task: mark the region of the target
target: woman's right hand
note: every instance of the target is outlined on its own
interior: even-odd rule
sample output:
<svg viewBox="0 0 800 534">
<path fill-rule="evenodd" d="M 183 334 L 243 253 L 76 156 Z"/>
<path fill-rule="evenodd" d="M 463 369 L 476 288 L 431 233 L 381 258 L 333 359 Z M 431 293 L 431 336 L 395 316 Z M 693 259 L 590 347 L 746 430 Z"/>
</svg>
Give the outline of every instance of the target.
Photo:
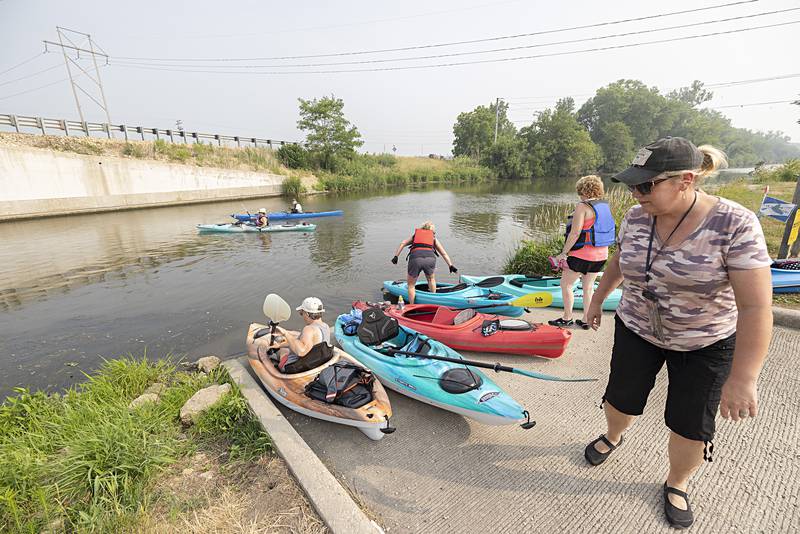
<svg viewBox="0 0 800 534">
<path fill-rule="evenodd" d="M 589 324 L 593 330 L 598 330 L 601 324 L 602 316 L 602 304 L 597 304 L 594 298 L 587 311 L 587 324 Z"/>
<path fill-rule="evenodd" d="M 398 262 L 398 256 L 396 255 L 392 257 L 391 262 L 391 263 L 396 265 Z"/>
</svg>

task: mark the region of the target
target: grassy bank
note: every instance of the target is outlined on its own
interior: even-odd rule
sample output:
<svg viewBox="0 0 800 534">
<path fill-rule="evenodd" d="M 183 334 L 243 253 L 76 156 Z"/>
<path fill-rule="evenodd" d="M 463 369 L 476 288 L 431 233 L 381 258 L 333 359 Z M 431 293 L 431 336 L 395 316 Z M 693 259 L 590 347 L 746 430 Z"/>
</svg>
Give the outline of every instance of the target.
<svg viewBox="0 0 800 534">
<path fill-rule="evenodd" d="M 480 183 L 494 178 L 494 174 L 487 168 L 476 164 L 468 159 L 442 160 L 438 159 L 405 157 L 401 158 L 389 155 L 374 156 L 368 155 L 359 155 L 352 160 L 344 163 L 335 173 L 325 172 L 318 172 L 318 189 L 328 191 L 343 192 L 375 190 L 390 187 L 412 186 L 433 183 Z"/>
<path fill-rule="evenodd" d="M 236 386 L 192 426 L 184 430 L 178 418 L 179 409 L 197 390 L 212 384 L 231 383 L 226 371 L 221 367 L 209 374 L 181 372 L 170 362 L 127 358 L 107 362 L 84 383 L 61 394 L 49 395 L 20 390 L 0 407 L 0 532 L 139 532 L 148 530 L 147 525 L 158 525 L 158 531 L 181 530 L 180 523 L 216 502 L 214 491 L 188 491 L 184 494 L 165 490 L 165 479 L 186 477 L 188 470 L 174 471 L 201 455 L 212 458 L 216 475 L 248 466 L 258 469 L 258 463 L 271 460 L 269 439 L 252 415 Z M 166 385 L 157 402 L 131 409 L 128 404 L 154 382 Z M 220 484 L 229 493 L 236 493 L 236 485 Z M 197 483 L 210 481 L 214 475 L 198 478 Z"/>
<path fill-rule="evenodd" d="M 506 260 L 502 271 L 509 274 L 518 273 L 529 275 L 553 275 L 547 257 L 559 254 L 563 245 L 563 237 L 558 231 L 558 227 L 572 212 L 575 206 L 568 204 L 548 206 L 535 215 L 533 224 L 538 228 L 553 232 L 550 238 L 539 241 L 525 240 Z M 711 193 L 737 202 L 757 213 L 763 197 L 763 185 L 738 181 L 726 184 L 709 186 L 707 190 Z M 784 225 L 778 221 L 763 217 L 761 221 L 770 255 L 776 257 L 784 231 Z M 618 226 L 625 213 L 635 202 L 632 196 L 620 187 L 609 191 L 608 198 Z M 793 182 L 779 181 L 770 183 L 770 195 L 790 201 L 796 186 Z M 773 295 L 774 303 L 781 306 L 800 309 L 800 294 Z"/>
</svg>

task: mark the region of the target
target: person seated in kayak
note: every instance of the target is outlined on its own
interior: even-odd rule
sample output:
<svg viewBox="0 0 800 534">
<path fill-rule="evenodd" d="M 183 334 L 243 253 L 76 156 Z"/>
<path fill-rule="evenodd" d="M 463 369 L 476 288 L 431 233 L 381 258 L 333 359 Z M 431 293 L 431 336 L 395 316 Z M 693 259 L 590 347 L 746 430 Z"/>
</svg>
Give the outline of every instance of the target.
<svg viewBox="0 0 800 534">
<path fill-rule="evenodd" d="M 441 244 L 435 237 L 435 225 L 430 221 L 426 221 L 421 228 L 417 228 L 411 237 L 402 241 L 398 247 L 391 261 L 395 266 L 398 262 L 398 256 L 407 245 L 411 249 L 408 256 L 407 281 L 409 304 L 415 304 L 415 286 L 420 273 L 424 271 L 428 284 L 429 292 L 436 293 L 436 283 L 434 273 L 436 265 L 436 256 L 441 255 L 447 264 L 451 273 L 456 273 L 457 269 Z"/>
<path fill-rule="evenodd" d="M 302 207 L 299 202 L 295 199 L 294 199 L 292 204 L 291 213 L 303 213 L 303 211 Z"/>
<path fill-rule="evenodd" d="M 595 175 L 581 177 L 576 183 L 576 189 L 581 201 L 576 207 L 568 225 L 563 251 L 555 258 L 563 268 L 560 284 L 563 298 L 563 316 L 547 322 L 552 326 L 568 327 L 574 324 L 586 330 L 590 328 L 587 317 L 593 294 L 595 280 L 603 269 L 608 258 L 608 247 L 615 242 L 616 230 L 615 222 L 607 202 L 603 199 L 604 187 L 601 179 Z M 574 302 L 573 285 L 580 276 L 583 290 L 583 320 L 573 320 L 572 315 Z"/>
<path fill-rule="evenodd" d="M 270 348 L 278 349 L 278 368 L 282 373 L 293 374 L 308 371 L 317 367 L 330 360 L 333 355 L 333 346 L 331 342 L 330 327 L 322 321 L 322 316 L 325 311 L 321 300 L 315 297 L 307 297 L 297 309 L 306 324 L 300 332 L 287 330 L 277 325 L 275 330 L 284 339 L 272 344 Z"/>
<path fill-rule="evenodd" d="M 255 220 L 255 225 L 260 228 L 264 228 L 269 226 L 269 219 L 265 208 L 260 208 Z"/>
</svg>

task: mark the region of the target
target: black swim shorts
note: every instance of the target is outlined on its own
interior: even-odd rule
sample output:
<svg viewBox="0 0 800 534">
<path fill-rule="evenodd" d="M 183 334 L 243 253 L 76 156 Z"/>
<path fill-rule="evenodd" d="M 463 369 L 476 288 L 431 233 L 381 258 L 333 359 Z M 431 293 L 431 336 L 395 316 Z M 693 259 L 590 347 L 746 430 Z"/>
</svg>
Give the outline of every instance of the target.
<svg viewBox="0 0 800 534">
<path fill-rule="evenodd" d="M 590 261 L 572 256 L 567 256 L 567 265 L 572 271 L 583 274 L 602 272 L 607 260 L 597 261 Z"/>
<path fill-rule="evenodd" d="M 641 415 L 655 382 L 656 376 L 666 361 L 668 376 L 668 385 L 665 418 L 666 426 L 677 434 L 691 440 L 708 442 L 713 439 L 715 431 L 715 419 L 721 396 L 721 390 L 730 372 L 735 344 L 735 334 L 701 349 L 690 351 L 674 351 L 660 348 L 635 334 L 617 316 L 611 363 L 611 369 L 604 400 L 622 413 L 630 415 Z"/>
</svg>

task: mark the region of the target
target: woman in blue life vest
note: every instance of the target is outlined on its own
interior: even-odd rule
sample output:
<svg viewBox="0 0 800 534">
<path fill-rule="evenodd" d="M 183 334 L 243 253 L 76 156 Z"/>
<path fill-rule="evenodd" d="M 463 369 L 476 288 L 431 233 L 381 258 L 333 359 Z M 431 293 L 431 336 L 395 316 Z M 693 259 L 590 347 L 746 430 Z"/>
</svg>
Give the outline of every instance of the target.
<svg viewBox="0 0 800 534">
<path fill-rule="evenodd" d="M 409 303 L 413 304 L 415 300 L 415 286 L 420 272 L 424 272 L 427 280 L 430 292 L 436 293 L 436 283 L 434 273 L 436 265 L 436 254 L 441 255 L 449 267 L 450 273 L 456 273 L 457 269 L 441 244 L 435 237 L 435 227 L 431 221 L 426 221 L 421 228 L 417 228 L 412 236 L 402 241 L 399 245 L 391 261 L 393 264 L 397 264 L 399 255 L 406 246 L 410 247 L 408 259 L 407 279 L 409 299 Z"/>
<path fill-rule="evenodd" d="M 587 312 L 593 296 L 595 280 L 604 267 L 608 257 L 608 247 L 615 242 L 616 227 L 608 203 L 602 199 L 604 192 L 602 180 L 595 175 L 581 177 L 576 183 L 576 189 L 581 201 L 576 207 L 568 227 L 562 252 L 555 258 L 563 269 L 560 285 L 564 303 L 562 317 L 547 322 L 552 326 L 568 327 L 574 324 L 586 330 L 590 328 L 587 318 Z M 583 295 L 583 320 L 572 320 L 574 300 L 573 287 L 578 278 L 581 279 Z"/>
</svg>

